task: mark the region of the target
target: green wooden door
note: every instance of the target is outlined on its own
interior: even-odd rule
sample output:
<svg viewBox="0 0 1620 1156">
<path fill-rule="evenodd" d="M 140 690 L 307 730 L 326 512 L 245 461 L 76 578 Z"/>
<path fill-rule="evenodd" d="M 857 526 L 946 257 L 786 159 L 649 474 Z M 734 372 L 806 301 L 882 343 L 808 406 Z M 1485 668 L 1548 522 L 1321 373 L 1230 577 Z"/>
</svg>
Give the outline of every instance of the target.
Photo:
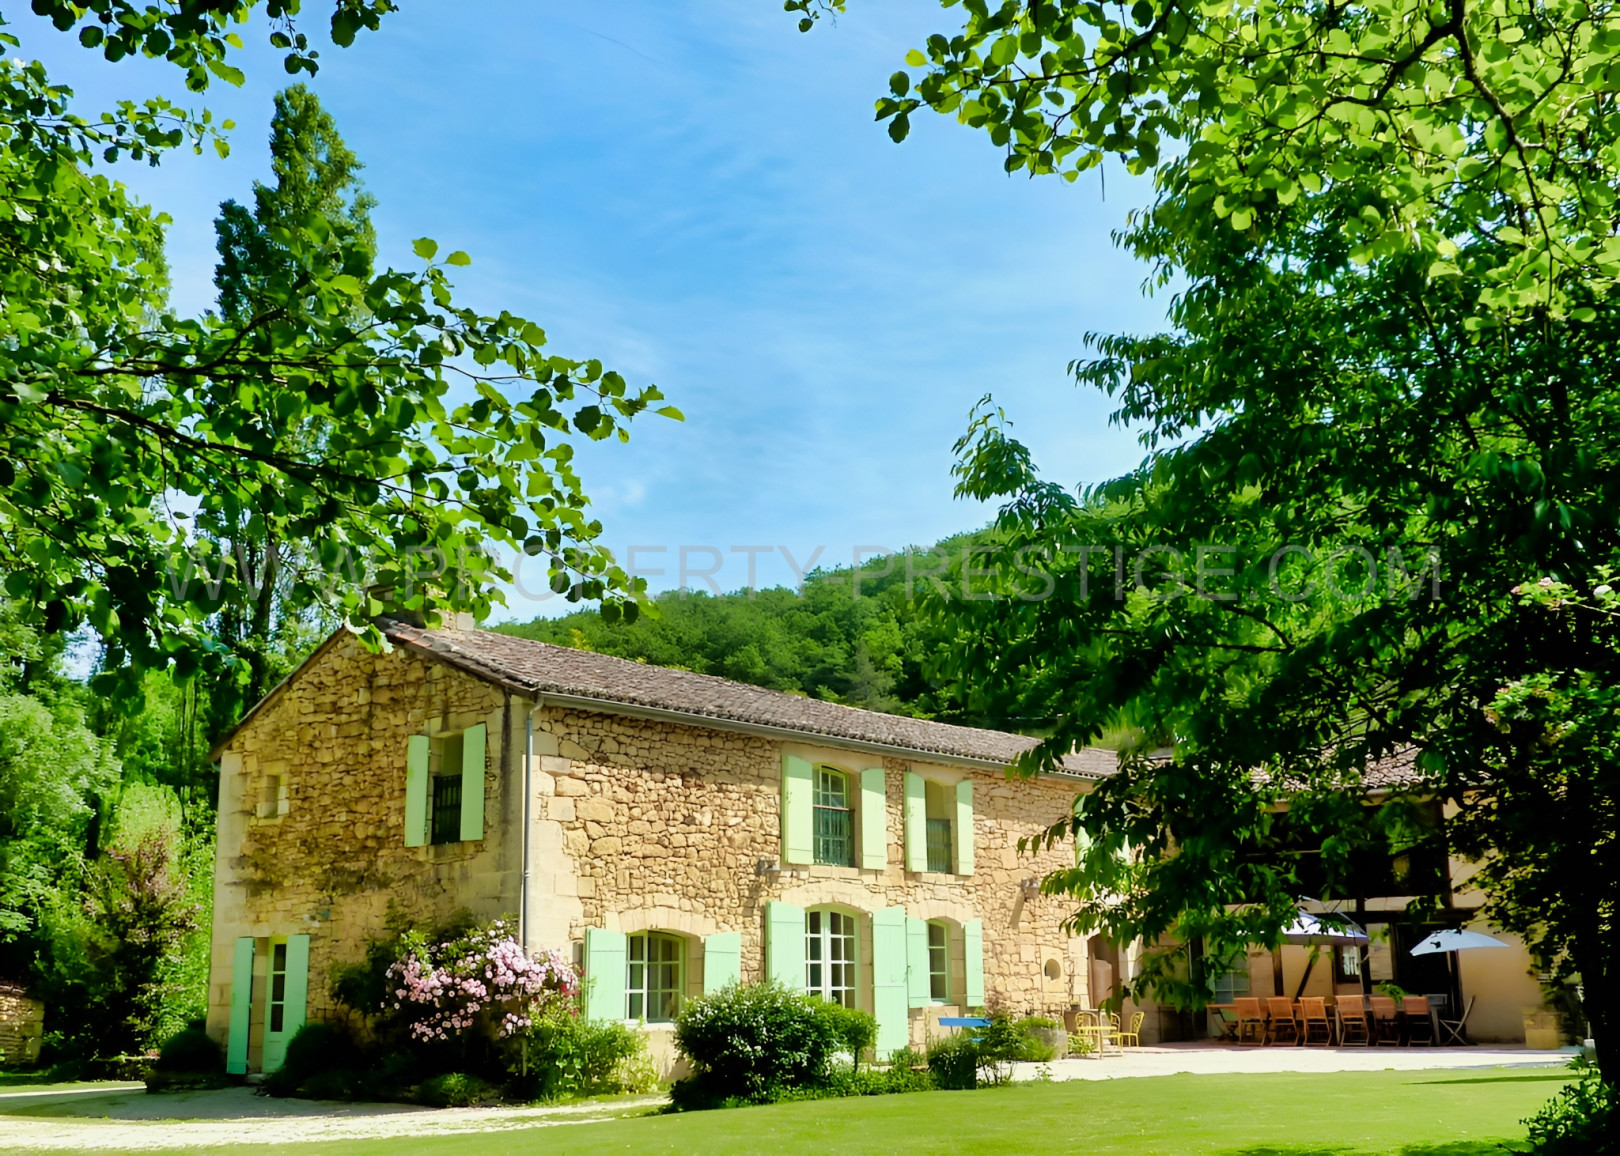
<svg viewBox="0 0 1620 1156">
<path fill-rule="evenodd" d="M 240 937 L 235 942 L 234 949 L 229 1033 L 227 1037 L 227 1073 L 239 1075 L 247 1073 L 253 992 L 252 976 L 256 942 L 253 937 Z"/>
</svg>

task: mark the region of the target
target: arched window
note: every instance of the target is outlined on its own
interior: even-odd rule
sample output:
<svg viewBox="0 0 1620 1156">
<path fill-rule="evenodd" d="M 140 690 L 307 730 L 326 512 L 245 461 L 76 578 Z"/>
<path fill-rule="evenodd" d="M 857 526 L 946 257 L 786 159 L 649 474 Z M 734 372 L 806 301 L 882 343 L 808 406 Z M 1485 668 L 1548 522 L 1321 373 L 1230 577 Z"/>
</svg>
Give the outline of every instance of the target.
<svg viewBox="0 0 1620 1156">
<path fill-rule="evenodd" d="M 857 916 L 834 910 L 812 910 L 806 913 L 806 991 L 851 1009 L 856 1005 L 856 960 Z"/>
<path fill-rule="evenodd" d="M 678 1012 L 684 985 L 685 945 L 681 937 L 659 932 L 650 931 L 629 935 L 626 947 L 626 1019 L 655 1023 L 672 1021 Z"/>
<path fill-rule="evenodd" d="M 854 866 L 853 815 L 848 775 L 830 767 L 816 766 L 814 781 L 814 861 L 819 865 Z"/>
</svg>

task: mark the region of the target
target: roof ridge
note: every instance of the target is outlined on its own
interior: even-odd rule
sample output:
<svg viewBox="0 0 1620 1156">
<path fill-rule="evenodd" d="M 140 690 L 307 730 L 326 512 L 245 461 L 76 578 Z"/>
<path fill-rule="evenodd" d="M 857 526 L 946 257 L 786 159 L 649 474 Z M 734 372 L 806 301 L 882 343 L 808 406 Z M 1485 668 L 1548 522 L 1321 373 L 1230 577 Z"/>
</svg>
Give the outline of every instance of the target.
<svg viewBox="0 0 1620 1156">
<path fill-rule="evenodd" d="M 480 677 L 529 692 L 707 721 L 804 735 L 805 740 L 828 739 L 955 761 L 1007 765 L 1041 741 L 1033 736 L 883 712 L 755 685 L 712 674 L 658 665 L 487 629 L 431 629 L 386 618 L 378 623 L 389 639 L 438 657 Z M 1112 772 L 1114 753 L 1088 748 L 1063 757 L 1063 773 L 1100 777 Z"/>
</svg>

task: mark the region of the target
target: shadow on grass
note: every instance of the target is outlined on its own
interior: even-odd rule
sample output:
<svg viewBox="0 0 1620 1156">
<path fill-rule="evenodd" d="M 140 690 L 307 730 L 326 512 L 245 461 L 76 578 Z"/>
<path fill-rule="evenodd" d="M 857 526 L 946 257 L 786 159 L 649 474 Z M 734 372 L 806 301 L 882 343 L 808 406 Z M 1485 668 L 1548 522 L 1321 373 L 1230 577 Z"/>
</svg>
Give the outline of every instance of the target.
<svg viewBox="0 0 1620 1156">
<path fill-rule="evenodd" d="M 1408 1145 L 1392 1150 L 1393 1156 L 1506 1156 L 1518 1150 L 1501 1143 L 1493 1141 L 1460 1141 L 1448 1143 Z M 1323 1145 L 1289 1146 L 1262 1145 L 1229 1151 L 1225 1156 L 1334 1156 L 1338 1154 L 1361 1153 L 1365 1150 L 1358 1147 Z"/>
<path fill-rule="evenodd" d="M 1574 1076 L 1568 1069 L 1559 1069 L 1551 1072 L 1510 1076 L 1496 1076 L 1413 1081 L 1408 1081 L 1408 1085 L 1420 1085 L 1429 1086 L 1475 1084 L 1495 1084 L 1511 1082 L 1570 1082 Z"/>
</svg>

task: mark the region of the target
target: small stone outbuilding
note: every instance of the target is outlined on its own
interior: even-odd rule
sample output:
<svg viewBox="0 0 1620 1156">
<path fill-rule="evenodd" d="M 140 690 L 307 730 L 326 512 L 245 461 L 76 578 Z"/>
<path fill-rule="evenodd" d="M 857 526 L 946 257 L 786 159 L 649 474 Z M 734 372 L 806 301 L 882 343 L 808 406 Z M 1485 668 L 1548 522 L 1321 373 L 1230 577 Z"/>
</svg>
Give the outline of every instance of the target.
<svg viewBox="0 0 1620 1156">
<path fill-rule="evenodd" d="M 1072 848 L 1023 855 L 1017 844 L 1067 814 L 1077 793 L 1115 767 L 1111 752 L 1078 752 L 1057 775 L 1010 781 L 1005 767 L 1035 741 L 1023 736 L 892 716 L 474 629 L 430 630 L 385 620 L 391 651 L 372 653 L 339 631 L 222 740 L 209 1024 L 235 1072 L 274 1070 L 292 1033 L 307 1019 L 339 1014 L 328 986 L 333 965 L 358 960 L 394 914 L 429 922 L 464 910 L 481 917 L 516 915 L 526 947 L 570 951 L 589 977 L 588 1014 L 647 1024 L 657 1054 L 667 1056 L 669 1022 L 684 1000 L 734 981 L 771 977 L 876 1014 L 881 1052 L 924 1041 L 936 1017 L 999 1001 L 1017 1011 L 1053 1015 L 1107 996 L 1119 957 L 1097 958 L 1061 928 L 1064 905 L 1037 892 L 1040 875 L 1071 860 Z"/>
<path fill-rule="evenodd" d="M 21 1067 L 33 1065 L 38 1060 L 43 1033 L 44 1007 L 42 1002 L 31 997 L 22 985 L 0 978 L 0 1067 Z"/>
</svg>

